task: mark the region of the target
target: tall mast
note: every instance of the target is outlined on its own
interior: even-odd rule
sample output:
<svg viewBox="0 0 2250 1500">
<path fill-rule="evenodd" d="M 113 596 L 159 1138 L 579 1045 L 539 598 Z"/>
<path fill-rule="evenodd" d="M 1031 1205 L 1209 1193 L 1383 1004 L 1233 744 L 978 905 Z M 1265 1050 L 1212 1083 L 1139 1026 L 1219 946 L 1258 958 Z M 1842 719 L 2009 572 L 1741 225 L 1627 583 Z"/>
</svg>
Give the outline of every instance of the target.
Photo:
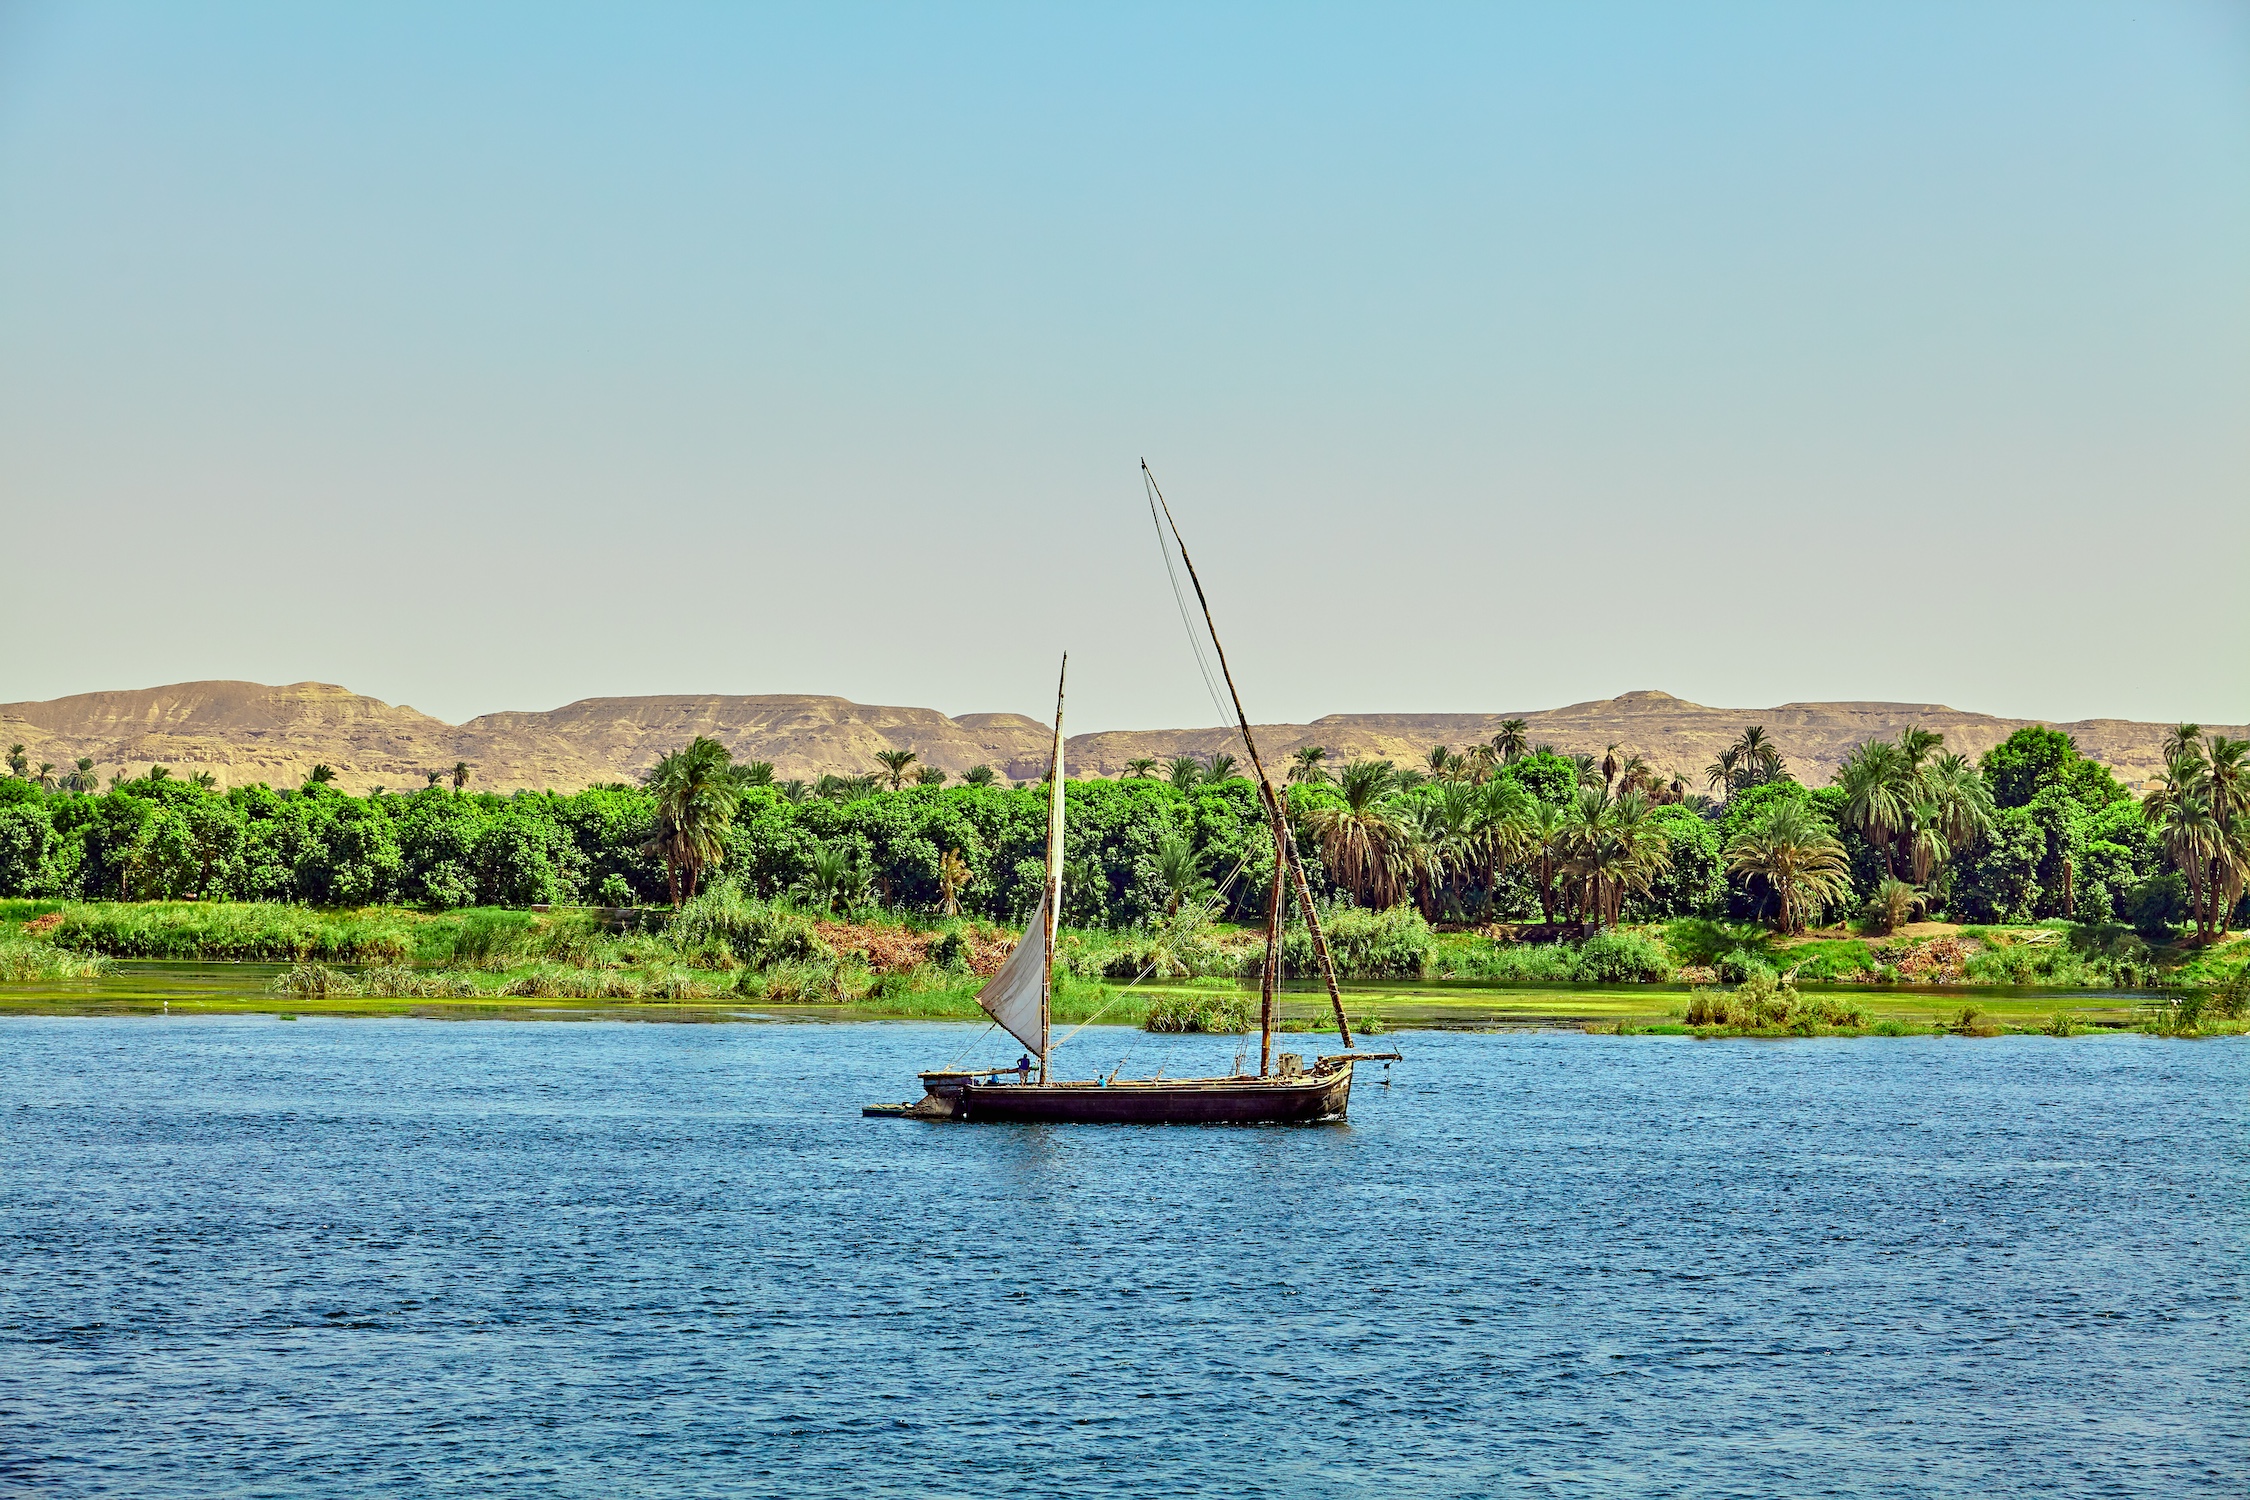
<svg viewBox="0 0 2250 1500">
<path fill-rule="evenodd" d="M 1334 968 L 1280 797 L 1264 767 L 1211 614 L 1208 599 L 1161 490 L 1143 458 L 1141 468 L 1190 575 L 1238 720 L 1238 725 L 1260 786 L 1275 841 L 1276 874 L 1269 916 L 1268 954 L 1262 990 L 1261 1077 L 1267 1072 L 1271 1049 L 1273 996 L 1279 962 L 1280 913 L 1285 900 L 1283 869 L 1291 871 L 1315 949 L 1320 962 L 1344 1047 L 1355 1046 Z"/>
<path fill-rule="evenodd" d="M 1040 979 L 1040 1082 L 1047 1083 L 1051 1038 L 1052 989 L 1062 880 L 1064 820 L 1064 748 L 1063 725 L 1064 684 L 1067 673 L 1067 651 L 1059 669 L 1052 755 L 1049 775 L 1050 799 L 1044 910 L 1044 959 Z"/>
</svg>

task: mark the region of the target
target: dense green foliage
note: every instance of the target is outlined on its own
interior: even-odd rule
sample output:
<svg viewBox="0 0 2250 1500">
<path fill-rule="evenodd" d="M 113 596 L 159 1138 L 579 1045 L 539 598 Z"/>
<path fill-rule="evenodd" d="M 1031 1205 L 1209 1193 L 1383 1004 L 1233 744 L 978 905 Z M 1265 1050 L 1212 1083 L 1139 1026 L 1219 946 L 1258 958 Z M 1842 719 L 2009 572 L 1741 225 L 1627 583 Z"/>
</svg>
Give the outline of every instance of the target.
<svg viewBox="0 0 2250 1500">
<path fill-rule="evenodd" d="M 1567 757 L 1504 734 L 1461 755 L 1439 746 L 1422 769 L 1297 757 L 1286 797 L 1315 898 L 1340 910 L 1332 935 L 1343 968 L 1371 976 L 1421 973 L 1431 928 L 1544 919 L 1592 930 L 1693 916 L 1765 921 L 1789 931 L 1849 918 L 1879 935 L 1918 915 L 1989 924 L 2061 918 L 2128 924 L 2154 942 L 2187 923 L 2215 935 L 2241 905 L 2247 769 L 2241 745 L 2181 727 L 2167 789 L 2144 805 L 2058 731 L 2026 728 L 1972 765 L 1920 730 L 1859 747 L 1828 788 L 1803 787 L 1754 726 L 1712 771 L 1720 802 L 1661 781 L 1637 756 Z M 0 896 L 124 902 L 262 902 L 309 908 L 679 904 L 711 880 L 751 901 L 788 897 L 810 910 L 1019 922 L 1037 898 L 1047 805 L 1040 788 L 917 779 L 899 756 L 885 775 L 774 783 L 769 766 L 731 766 L 722 748 L 703 740 L 664 758 L 645 786 L 607 785 L 575 793 L 470 793 L 467 772 L 408 795 L 345 796 L 317 779 L 296 790 L 216 789 L 160 771 L 98 791 L 85 779 L 0 778 Z M 1261 921 L 1274 855 L 1252 784 L 1221 765 L 1182 760 L 1169 772 L 1071 783 L 1063 919 L 1071 929 L 1142 932 L 1145 951 L 1196 941 L 1197 923 Z M 304 914 L 251 919 L 212 939 L 229 953 L 338 960 Z M 89 950 L 160 957 L 165 939 L 120 909 Z M 1564 959 L 1526 956 L 1522 978 L 1578 976 L 1575 949 L 1566 975 L 1545 973 Z M 1295 937 L 1285 959 L 1293 975 L 1313 969 Z"/>
</svg>

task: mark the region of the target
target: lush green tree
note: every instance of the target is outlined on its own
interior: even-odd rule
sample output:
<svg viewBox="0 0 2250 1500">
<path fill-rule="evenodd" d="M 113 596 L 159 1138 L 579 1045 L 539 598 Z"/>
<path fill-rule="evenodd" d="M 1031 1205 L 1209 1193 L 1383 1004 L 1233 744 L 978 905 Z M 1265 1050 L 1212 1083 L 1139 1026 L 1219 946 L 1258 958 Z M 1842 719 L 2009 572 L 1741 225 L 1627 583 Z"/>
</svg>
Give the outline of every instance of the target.
<svg viewBox="0 0 2250 1500">
<path fill-rule="evenodd" d="M 1645 890 L 1628 898 L 1623 915 L 1633 921 L 1702 915 L 1716 909 L 1726 897 L 1721 843 L 1716 826 L 1685 806 L 1667 805 L 1654 808 L 1649 815 L 1650 826 L 1665 839 L 1670 864 L 1651 878 Z"/>
<path fill-rule="evenodd" d="M 1402 894 L 1405 873 L 1397 858 L 1405 831 L 1387 802 L 1395 780 L 1391 762 L 1379 760 L 1350 763 L 1339 775 L 1336 799 L 1315 804 L 1303 815 L 1302 824 L 1335 878 L 1362 904 L 1380 909 L 1394 905 Z"/>
<path fill-rule="evenodd" d="M 1293 752 L 1286 780 L 1292 784 L 1327 784 L 1334 780 L 1327 766 L 1328 752 L 1324 746 L 1306 745 Z"/>
<path fill-rule="evenodd" d="M 1761 881 L 1774 897 L 1776 923 L 1784 934 L 1798 931 L 1827 907 L 1850 895 L 1850 870 L 1843 847 L 1808 797 L 1773 799 L 1726 844 L 1725 855 L 1729 870 Z"/>
<path fill-rule="evenodd" d="M 1981 758 L 1980 767 L 1997 809 L 2026 807 L 2041 788 L 2059 782 L 2079 756 L 2073 739 L 2065 733 L 2042 726 L 2028 726 L 2017 731 Z"/>
<path fill-rule="evenodd" d="M 1172 758 L 1168 765 L 1168 780 L 1173 788 L 1182 792 L 1189 792 L 1206 778 L 1204 764 L 1192 756 L 1183 755 Z"/>
<path fill-rule="evenodd" d="M 656 825 L 651 847 L 666 863 L 671 904 L 677 909 L 685 897 L 693 897 L 701 872 L 723 860 L 726 835 L 738 803 L 731 773 L 731 756 L 724 746 L 706 736 L 698 736 L 689 746 L 665 755 L 644 779 L 656 801 Z"/>
</svg>

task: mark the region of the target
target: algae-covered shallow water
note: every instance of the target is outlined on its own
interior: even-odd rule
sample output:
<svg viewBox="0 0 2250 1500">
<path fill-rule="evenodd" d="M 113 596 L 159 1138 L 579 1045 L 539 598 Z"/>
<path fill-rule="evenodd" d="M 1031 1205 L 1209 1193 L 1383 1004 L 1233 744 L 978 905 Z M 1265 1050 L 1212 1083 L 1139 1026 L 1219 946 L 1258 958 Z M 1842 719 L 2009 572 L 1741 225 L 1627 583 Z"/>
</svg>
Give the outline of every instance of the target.
<svg viewBox="0 0 2250 1500">
<path fill-rule="evenodd" d="M 1275 1495 L 2236 1495 L 2250 1482 L 2244 1184 L 2250 1044 L 2027 1038 L 1761 1042 L 1409 1033 L 1388 1089 L 1362 1082 L 1348 1126 L 1264 1130 L 968 1127 L 860 1118 L 972 1041 L 958 1025 L 548 1026 L 179 1016 L 0 1021 L 0 1494 L 152 1496 Z M 1224 1068 L 1240 1041 L 1095 1029 L 1078 1040 L 1090 1068 L 1130 1054 L 1130 1072 Z"/>
</svg>

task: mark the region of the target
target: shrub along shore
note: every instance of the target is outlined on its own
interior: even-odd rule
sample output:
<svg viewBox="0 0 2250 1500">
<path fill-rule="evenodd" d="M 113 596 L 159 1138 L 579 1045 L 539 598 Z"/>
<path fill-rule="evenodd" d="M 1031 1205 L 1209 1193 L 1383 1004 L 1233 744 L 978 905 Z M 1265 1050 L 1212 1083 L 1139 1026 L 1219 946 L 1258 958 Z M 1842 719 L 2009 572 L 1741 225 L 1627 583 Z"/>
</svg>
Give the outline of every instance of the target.
<svg viewBox="0 0 2250 1500">
<path fill-rule="evenodd" d="M 973 994 L 1013 946 L 1016 930 L 969 917 L 918 921 L 830 917 L 789 901 L 758 901 L 723 883 L 671 914 L 577 909 L 316 909 L 269 903 L 0 903 L 0 979 L 64 981 L 97 976 L 123 960 L 227 961 L 290 965 L 271 982 L 275 1003 L 318 1007 L 344 1001 L 589 1002 L 612 1011 L 638 1006 L 811 1007 L 899 1017 L 979 1020 Z M 1629 992 L 1664 983 L 1615 1024 L 1709 1035 L 1978 1034 L 1976 989 L 2055 989 L 2060 1009 L 1994 1023 L 1988 1000 L 1983 1024 L 2069 1033 L 2072 993 L 2109 987 L 2100 949 L 2117 935 L 2063 921 L 2016 929 L 1926 925 L 1879 942 L 1832 932 L 1785 939 L 1758 925 L 1698 917 L 1597 932 L 1581 942 L 1495 929 L 1436 930 L 1407 906 L 1384 912 L 1337 906 L 1325 918 L 1341 975 L 1361 988 L 1348 1002 L 1380 1027 L 1385 1004 L 1364 989 L 1457 981 Z M 1252 1025 L 1263 934 L 1187 912 L 1141 930 L 1066 929 L 1059 944 L 1057 1020 L 1067 1025 L 1093 1019 L 1174 1031 L 1236 1031 Z M 2203 1035 L 2240 1029 L 2250 938 L 2197 950 L 2176 996 L 2139 1007 L 2132 1024 Z M 1315 977 L 1309 941 L 1295 933 L 1284 949 L 1285 980 Z M 1290 1029 L 1321 1028 L 1325 1004 L 1296 1006 Z M 1844 983 L 1872 987 L 1852 995 L 1808 994 L 1799 985 Z M 1961 986 L 1957 1000 L 1927 994 L 1929 986 Z"/>
</svg>

